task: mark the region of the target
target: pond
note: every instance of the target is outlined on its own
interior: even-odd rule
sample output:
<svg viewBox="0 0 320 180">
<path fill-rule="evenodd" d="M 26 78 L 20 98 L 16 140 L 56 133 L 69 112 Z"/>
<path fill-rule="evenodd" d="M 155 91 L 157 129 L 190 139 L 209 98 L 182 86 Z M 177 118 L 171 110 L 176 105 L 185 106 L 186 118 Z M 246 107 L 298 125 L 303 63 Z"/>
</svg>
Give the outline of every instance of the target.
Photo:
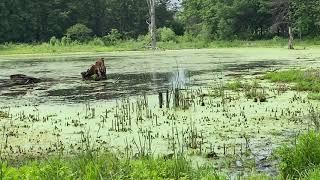
<svg viewBox="0 0 320 180">
<path fill-rule="evenodd" d="M 62 150 L 68 153 L 73 153 L 89 146 L 110 149 L 132 156 L 148 152 L 168 156 L 176 152 L 182 152 L 198 163 L 211 163 L 216 167 L 231 172 L 242 173 L 254 169 L 272 174 L 276 173 L 276 161 L 271 159 L 272 151 L 281 144 L 295 137 L 299 132 L 308 129 L 311 123 L 300 119 L 306 119 L 308 106 L 318 102 L 309 102 L 306 98 L 306 94 L 289 91 L 280 94 L 275 92 L 276 85 L 265 81 L 260 82 L 259 90 L 268 93 L 268 101 L 264 103 L 245 98 L 245 92 L 225 91 L 223 96 L 215 96 L 220 87 L 230 81 L 238 80 L 250 83 L 257 77 L 265 72 L 291 68 L 319 67 L 320 52 L 313 50 L 305 50 L 289 51 L 281 49 L 260 49 L 241 48 L 237 49 L 188 50 L 149 52 L 121 52 L 105 53 L 31 57 L 33 56 L 0 56 L 0 83 L 1 131 L 2 154 L 29 155 L 41 155 Z M 88 68 L 99 57 L 104 57 L 106 61 L 108 79 L 104 81 L 82 81 L 80 73 Z M 26 86 L 6 86 L 9 75 L 20 73 L 43 79 L 42 83 Z M 180 87 L 183 108 L 174 107 L 175 87 Z M 159 108 L 158 95 L 160 91 L 165 98 L 167 90 L 169 99 L 168 107 Z M 297 118 L 293 119 L 293 113 Z"/>
</svg>

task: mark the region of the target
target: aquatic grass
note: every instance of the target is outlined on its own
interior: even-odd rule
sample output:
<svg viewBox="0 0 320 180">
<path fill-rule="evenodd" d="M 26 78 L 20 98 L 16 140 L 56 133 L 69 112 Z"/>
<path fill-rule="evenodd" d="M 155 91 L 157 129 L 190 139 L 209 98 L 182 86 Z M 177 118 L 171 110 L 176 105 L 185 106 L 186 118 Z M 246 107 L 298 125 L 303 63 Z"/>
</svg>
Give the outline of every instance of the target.
<svg viewBox="0 0 320 180">
<path fill-rule="evenodd" d="M 312 122 L 315 127 L 316 132 L 319 132 L 320 126 L 320 114 L 319 110 L 314 107 L 311 106 L 309 110 L 309 114 L 311 122 Z"/>
<path fill-rule="evenodd" d="M 246 86 L 244 83 L 243 83 L 238 79 L 236 80 L 231 82 L 227 82 L 225 85 L 225 89 L 229 90 L 238 91 Z"/>
<path fill-rule="evenodd" d="M 309 93 L 307 97 L 309 98 L 307 99 L 316 100 L 320 100 L 320 93 Z"/>
<path fill-rule="evenodd" d="M 318 166 L 312 169 L 307 172 L 303 173 L 300 178 L 300 179 L 311 180 L 315 180 L 319 179 L 320 175 L 320 166 Z"/>
<path fill-rule="evenodd" d="M 292 90 L 303 91 L 320 92 L 320 71 L 316 69 L 303 70 L 297 69 L 293 69 L 291 70 L 272 72 L 268 73 L 263 76 L 262 79 L 267 79 L 273 81 L 271 82 L 275 82 L 294 83 Z"/>
<path fill-rule="evenodd" d="M 280 160 L 279 168 L 281 175 L 284 179 L 292 179 L 300 177 L 308 171 L 320 165 L 320 134 L 315 132 L 310 132 L 299 136 L 296 143 L 290 146 L 289 145 L 285 145 L 279 148 L 276 153 Z"/>
<path fill-rule="evenodd" d="M 9 117 L 9 113 L 8 112 L 0 111 L 0 118 L 8 118 Z"/>
</svg>

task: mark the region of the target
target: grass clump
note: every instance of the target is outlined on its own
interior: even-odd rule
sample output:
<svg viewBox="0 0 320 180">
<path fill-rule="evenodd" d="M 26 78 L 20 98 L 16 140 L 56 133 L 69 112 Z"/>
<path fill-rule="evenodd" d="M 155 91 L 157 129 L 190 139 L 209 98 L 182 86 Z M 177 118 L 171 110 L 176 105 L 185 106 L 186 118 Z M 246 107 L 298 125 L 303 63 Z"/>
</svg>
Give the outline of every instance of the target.
<svg viewBox="0 0 320 180">
<path fill-rule="evenodd" d="M 292 146 L 284 146 L 277 150 L 277 154 L 280 159 L 280 163 L 279 167 L 281 175 L 284 179 L 293 179 L 306 177 L 310 176 L 314 177 L 315 176 L 320 177 L 320 168 L 319 170 L 320 164 L 320 134 L 315 132 L 309 132 L 309 133 L 299 136 L 296 143 Z"/>
<path fill-rule="evenodd" d="M 246 84 L 244 85 L 245 97 L 249 99 L 253 99 L 255 103 L 256 102 L 266 102 L 267 100 L 267 94 L 263 88 L 262 90 L 260 85 L 257 81 L 253 81 L 252 84 Z"/>
<path fill-rule="evenodd" d="M 90 154 L 78 155 L 74 157 L 55 157 L 47 159 L 30 161 L 21 165 L 11 165 L 7 162 L 1 163 L 1 174 L 3 179 L 57 179 L 61 180 L 66 179 L 225 179 L 225 178 L 214 173 L 213 169 L 204 166 L 197 168 L 192 167 L 190 162 L 184 158 L 180 157 L 169 159 L 145 157 L 137 159 L 122 159 L 111 153 L 97 154 L 93 155 L 91 152 Z"/>
<path fill-rule="evenodd" d="M 315 100 L 320 100 L 320 93 L 309 93 L 308 95 L 308 99 Z"/>
<path fill-rule="evenodd" d="M 303 91 L 320 92 L 320 71 L 315 69 L 305 70 L 300 70 L 295 69 L 291 70 L 275 72 L 268 73 L 261 78 L 264 79 L 268 79 L 272 81 L 273 82 L 277 82 L 294 83 L 294 85 L 292 89 L 300 91 Z"/>
<path fill-rule="evenodd" d="M 311 180 L 315 180 L 319 179 L 320 175 L 320 166 L 319 166 L 315 168 L 314 168 L 306 173 L 305 172 L 305 176 L 302 178 L 301 179 Z"/>
<path fill-rule="evenodd" d="M 225 89 L 234 91 L 238 91 L 246 86 L 244 83 L 243 83 L 238 79 L 235 81 L 226 83 L 225 85 Z"/>
<path fill-rule="evenodd" d="M 0 118 L 8 118 L 9 117 L 9 113 L 2 111 L 0 111 Z"/>
</svg>

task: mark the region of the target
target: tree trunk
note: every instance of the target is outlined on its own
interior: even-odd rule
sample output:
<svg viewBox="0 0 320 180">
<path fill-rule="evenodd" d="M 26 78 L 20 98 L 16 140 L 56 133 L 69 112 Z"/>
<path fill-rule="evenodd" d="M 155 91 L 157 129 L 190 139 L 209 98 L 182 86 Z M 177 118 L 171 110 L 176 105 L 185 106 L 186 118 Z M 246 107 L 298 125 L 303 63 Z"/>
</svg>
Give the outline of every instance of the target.
<svg viewBox="0 0 320 180">
<path fill-rule="evenodd" d="M 292 28 L 293 27 L 289 26 L 289 36 L 288 49 L 294 49 L 293 44 L 293 37 Z"/>
<path fill-rule="evenodd" d="M 152 49 L 155 49 L 156 47 L 156 28 L 155 11 L 155 0 L 148 0 L 149 8 L 149 13 L 151 21 L 149 29 L 151 36 L 151 45 Z"/>
</svg>

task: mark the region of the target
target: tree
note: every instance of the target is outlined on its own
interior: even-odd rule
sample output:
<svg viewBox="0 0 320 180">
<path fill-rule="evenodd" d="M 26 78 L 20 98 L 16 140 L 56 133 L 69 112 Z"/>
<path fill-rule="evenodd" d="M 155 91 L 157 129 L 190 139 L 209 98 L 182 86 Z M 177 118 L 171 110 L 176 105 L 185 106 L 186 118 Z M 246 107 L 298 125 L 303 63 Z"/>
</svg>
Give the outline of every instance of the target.
<svg viewBox="0 0 320 180">
<path fill-rule="evenodd" d="M 101 37 L 105 36 L 113 29 L 118 29 L 124 39 L 137 38 L 137 36 L 148 33 L 148 28 L 145 24 L 146 20 L 150 15 L 148 3 L 144 0 L 57 0 L 47 1 L 39 0 L 0 0 L 0 43 L 11 41 L 12 42 L 36 42 L 47 41 L 54 36 L 60 40 L 65 34 L 67 29 L 73 25 L 79 23 L 86 25 L 91 31 L 93 36 Z M 169 0 L 158 0 L 154 3 L 156 11 L 159 11 L 159 15 L 156 18 L 158 28 L 166 26 L 171 28 L 170 24 L 173 24 L 175 12 L 169 8 Z"/>
<path fill-rule="evenodd" d="M 155 11 L 155 0 L 147 0 L 148 5 L 149 9 L 150 23 L 148 23 L 149 27 L 149 31 L 151 36 L 151 45 L 152 49 L 155 49 L 156 47 L 156 19 L 155 14 L 156 16 Z"/>
<path fill-rule="evenodd" d="M 275 29 L 279 30 L 279 28 L 286 27 L 288 30 L 288 34 L 289 38 L 288 43 L 288 49 L 294 49 L 293 44 L 293 35 L 292 24 L 293 26 L 292 17 L 293 11 L 292 7 L 291 0 L 273 0 L 271 5 L 272 7 L 272 12 L 274 20 L 272 28 Z"/>
<path fill-rule="evenodd" d="M 82 42 L 88 40 L 90 35 L 92 32 L 93 31 L 86 26 L 82 24 L 78 23 L 79 24 L 76 24 L 67 29 L 66 36 L 74 40 L 77 40 Z"/>
</svg>

